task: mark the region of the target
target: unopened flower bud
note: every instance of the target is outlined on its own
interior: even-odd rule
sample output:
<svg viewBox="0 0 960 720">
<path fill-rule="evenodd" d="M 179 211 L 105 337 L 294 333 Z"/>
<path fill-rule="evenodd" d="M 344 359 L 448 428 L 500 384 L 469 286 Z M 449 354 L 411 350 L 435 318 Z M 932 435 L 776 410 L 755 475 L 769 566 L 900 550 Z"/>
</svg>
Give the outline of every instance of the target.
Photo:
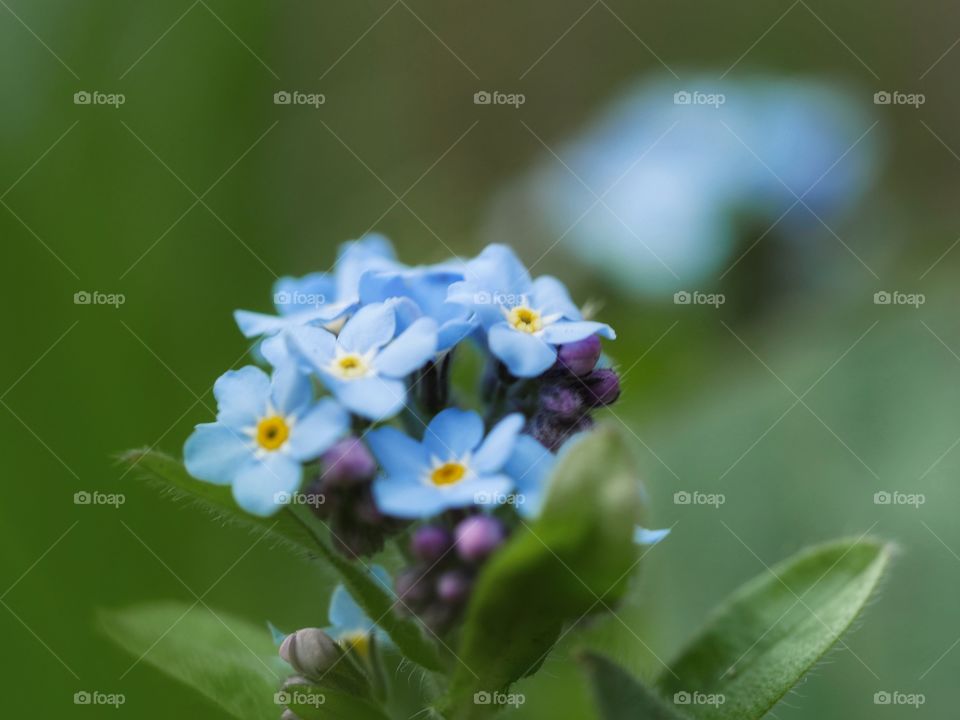
<svg viewBox="0 0 960 720">
<path fill-rule="evenodd" d="M 322 455 L 324 470 L 322 477 L 326 486 L 346 486 L 366 482 L 372 479 L 376 472 L 376 462 L 367 448 L 360 440 L 354 437 L 348 437 L 338 442 Z"/>
<path fill-rule="evenodd" d="M 553 452 L 557 452 L 574 434 L 593 428 L 594 420 L 586 413 L 577 419 L 570 420 L 546 413 L 541 412 L 536 414 L 529 423 L 528 432 L 546 448 Z"/>
<path fill-rule="evenodd" d="M 280 720 L 300 720 L 299 716 L 298 716 L 290 710 L 286 709 L 281 716 Z"/>
<path fill-rule="evenodd" d="M 280 656 L 298 672 L 307 677 L 315 677 L 321 675 L 338 661 L 341 651 L 333 639 L 322 630 L 315 628 L 306 628 L 297 631 L 285 638 L 279 649 Z"/>
<path fill-rule="evenodd" d="M 427 563 L 432 563 L 437 561 L 446 553 L 453 543 L 453 538 L 447 529 L 435 526 L 425 526 L 416 530 L 411 538 L 410 552 L 419 559 Z"/>
<path fill-rule="evenodd" d="M 593 335 L 579 341 L 565 344 L 559 346 L 557 361 L 558 365 L 574 375 L 581 376 L 588 374 L 594 369 L 601 353 L 601 343 L 598 336 Z"/>
<path fill-rule="evenodd" d="M 451 570 L 442 574 L 437 581 L 437 597 L 443 602 L 450 605 L 457 605 L 463 602 L 469 594 L 470 588 L 470 580 L 462 571 L 456 570 Z"/>
<path fill-rule="evenodd" d="M 587 399 L 593 407 L 599 407 L 613 404 L 620 396 L 621 388 L 618 374 L 613 369 L 601 369 L 593 372 L 585 379 L 587 387 Z"/>
<path fill-rule="evenodd" d="M 565 418 L 575 418 L 583 413 L 583 398 L 576 388 L 565 385 L 548 385 L 542 389 L 539 397 L 540 405 L 543 411 Z"/>
<path fill-rule="evenodd" d="M 504 525 L 494 517 L 483 515 L 476 515 L 466 519 L 458 525 L 455 532 L 457 552 L 462 559 L 471 563 L 476 563 L 485 559 L 493 553 L 495 549 L 501 545 L 506 535 Z"/>
</svg>

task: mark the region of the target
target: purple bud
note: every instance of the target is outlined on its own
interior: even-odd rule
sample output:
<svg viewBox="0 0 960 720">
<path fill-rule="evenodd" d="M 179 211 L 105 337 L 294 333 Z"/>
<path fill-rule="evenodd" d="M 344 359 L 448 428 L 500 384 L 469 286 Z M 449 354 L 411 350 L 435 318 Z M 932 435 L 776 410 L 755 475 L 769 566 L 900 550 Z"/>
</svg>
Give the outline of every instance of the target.
<svg viewBox="0 0 960 720">
<path fill-rule="evenodd" d="M 438 578 L 436 588 L 438 598 L 443 602 L 450 605 L 456 605 L 462 603 L 468 596 L 470 589 L 470 581 L 466 574 L 459 570 L 451 570 L 444 573 Z"/>
<path fill-rule="evenodd" d="M 358 438 L 349 437 L 339 441 L 322 455 L 322 460 L 324 467 L 322 478 L 325 484 L 329 486 L 345 486 L 370 481 L 376 472 L 376 463 L 369 451 Z"/>
<path fill-rule="evenodd" d="M 594 408 L 613 404 L 619 398 L 621 391 L 618 373 L 611 369 L 601 369 L 593 372 L 585 379 L 587 387 L 587 400 Z"/>
<path fill-rule="evenodd" d="M 449 549 L 454 541 L 450 532 L 443 528 L 435 526 L 425 526 L 416 530 L 411 540 L 410 550 L 413 555 L 424 562 L 433 563 L 439 560 Z"/>
<path fill-rule="evenodd" d="M 601 353 L 601 343 L 599 337 L 594 334 L 577 342 L 560 345 L 558 349 L 558 364 L 574 375 L 581 376 L 588 374 L 594 369 Z"/>
<path fill-rule="evenodd" d="M 575 418 L 583 413 L 583 399 L 581 393 L 574 388 L 566 385 L 548 385 L 541 390 L 539 399 L 541 408 L 546 412 L 566 418 Z"/>
<path fill-rule="evenodd" d="M 594 425 L 594 421 L 589 415 L 585 414 L 573 421 L 564 419 L 541 412 L 532 418 L 527 431 L 546 448 L 553 452 L 557 452 L 564 443 L 577 433 L 591 429 Z"/>
<path fill-rule="evenodd" d="M 504 525 L 494 517 L 483 515 L 476 515 L 466 519 L 458 525 L 455 532 L 457 552 L 465 562 L 476 563 L 486 559 L 503 541 L 506 535 Z"/>
</svg>

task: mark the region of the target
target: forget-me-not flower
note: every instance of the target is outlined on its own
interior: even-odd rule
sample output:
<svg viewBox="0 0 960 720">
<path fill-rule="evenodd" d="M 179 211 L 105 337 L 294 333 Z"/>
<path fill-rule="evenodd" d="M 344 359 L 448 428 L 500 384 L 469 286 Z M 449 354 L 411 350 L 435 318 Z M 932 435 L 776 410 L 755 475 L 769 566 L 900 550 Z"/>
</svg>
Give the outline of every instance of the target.
<svg viewBox="0 0 960 720">
<path fill-rule="evenodd" d="M 536 517 L 541 510 L 546 494 L 549 477 L 556 464 L 556 456 L 532 436 L 526 434 L 518 436 L 514 450 L 504 468 L 506 473 L 514 480 L 516 494 L 524 500 L 516 503 L 517 511 L 526 518 Z"/>
<path fill-rule="evenodd" d="M 349 319 L 337 336 L 322 328 L 307 326 L 288 329 L 287 336 L 291 349 L 303 359 L 344 406 L 357 415 L 372 420 L 382 420 L 393 416 L 403 407 L 407 396 L 406 377 L 423 366 L 437 351 L 437 324 L 430 318 L 420 317 L 399 334 L 394 304 L 389 302 L 364 306 Z"/>
<path fill-rule="evenodd" d="M 488 346 L 492 354 L 504 363 L 513 376 L 525 378 L 538 376 L 551 367 L 557 359 L 557 345 L 575 342 L 595 334 L 613 339 L 616 335 L 607 324 L 584 320 L 561 281 L 549 276 L 542 276 L 534 280 L 510 248 L 497 244 L 489 246 L 476 258 L 466 264 L 463 281 L 455 283 L 449 289 L 448 300 L 471 307 L 486 330 Z"/>
<path fill-rule="evenodd" d="M 331 597 L 328 613 L 328 619 L 331 625 L 323 630 L 332 638 L 338 642 L 347 650 L 352 650 L 365 659 L 369 656 L 371 638 L 375 636 L 378 643 L 390 643 L 388 635 L 371 620 L 342 584 L 338 584 Z M 391 578 L 385 569 L 377 564 L 370 567 L 370 573 L 388 595 L 393 596 L 394 592 Z"/>
<path fill-rule="evenodd" d="M 387 427 L 374 430 L 367 435 L 367 441 L 385 473 L 374 481 L 373 492 L 378 508 L 387 515 L 402 518 L 423 518 L 438 514 L 444 510 L 472 505 L 482 496 L 484 504 L 488 499 L 506 495 L 513 486 L 513 481 L 503 470 L 513 451 L 524 420 L 521 414 L 512 414 L 503 419 L 484 437 L 484 424 L 478 413 L 449 408 L 435 415 L 426 429 L 422 442 L 418 442 L 395 428 Z"/>
<path fill-rule="evenodd" d="M 401 298 L 409 299 L 415 308 L 414 316 L 422 315 L 434 319 L 438 326 L 438 351 L 443 352 L 453 347 L 473 331 L 476 327 L 472 312 L 464 305 L 448 302 L 447 295 L 450 285 L 464 279 L 463 264 L 458 262 L 450 262 L 437 265 L 395 270 L 373 271 L 365 273 L 360 283 L 360 299 L 363 304 Z"/>
<path fill-rule="evenodd" d="M 215 382 L 214 391 L 218 404 L 217 422 L 197 425 L 184 447 L 185 466 L 193 477 L 216 484 L 231 485 L 234 497 L 241 508 L 255 515 L 267 516 L 274 512 L 299 488 L 302 477 L 302 463 L 314 460 L 348 430 L 349 416 L 339 404 L 328 398 L 314 403 L 311 382 L 295 366 L 289 366 L 276 370 L 271 380 L 260 368 L 248 366 L 225 374 Z"/>
<path fill-rule="evenodd" d="M 281 277 L 274 285 L 274 304 L 279 315 L 273 315 L 242 310 L 235 311 L 234 317 L 242 333 L 249 338 L 266 336 L 260 348 L 263 356 L 275 367 L 286 363 L 288 356 L 283 334 L 287 329 L 304 325 L 317 325 L 335 329 L 342 324 L 343 318 L 356 309 L 360 301 L 360 281 L 365 273 L 398 270 L 404 267 L 396 258 L 392 246 L 387 238 L 378 234 L 369 234 L 358 240 L 344 243 L 340 246 L 333 272 L 312 273 L 302 277 Z"/>
</svg>

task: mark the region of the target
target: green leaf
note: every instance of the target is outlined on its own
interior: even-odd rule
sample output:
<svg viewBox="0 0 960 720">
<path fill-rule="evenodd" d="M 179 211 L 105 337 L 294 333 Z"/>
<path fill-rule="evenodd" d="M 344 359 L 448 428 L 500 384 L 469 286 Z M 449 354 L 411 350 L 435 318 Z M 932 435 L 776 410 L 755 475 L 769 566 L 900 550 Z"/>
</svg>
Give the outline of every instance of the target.
<svg viewBox="0 0 960 720">
<path fill-rule="evenodd" d="M 221 520 L 255 531 L 268 533 L 270 539 L 276 541 L 301 555 L 311 556 L 316 554 L 316 541 L 303 525 L 287 511 L 267 518 L 250 515 L 239 508 L 233 498 L 231 488 L 198 480 L 189 475 L 182 462 L 162 452 L 144 449 L 129 451 L 122 456 L 121 461 L 140 471 L 150 483 L 171 495 L 173 499 L 189 501 Z"/>
<path fill-rule="evenodd" d="M 475 692 L 500 690 L 535 670 L 556 643 L 565 624 L 579 620 L 588 613 L 600 611 L 621 597 L 638 554 L 632 539 L 642 508 L 640 483 L 632 454 L 623 436 L 607 425 L 576 440 L 564 451 L 555 471 L 540 517 L 531 524 L 524 523 L 481 572 L 468 607 L 450 699 L 463 717 L 484 716 L 487 708 L 470 703 Z"/>
<path fill-rule="evenodd" d="M 302 720 L 389 720 L 377 706 L 365 699 L 325 687 L 309 684 L 286 686 L 278 698 Z"/>
<path fill-rule="evenodd" d="M 580 660 L 588 676 L 602 720 L 682 720 L 683 716 L 664 703 L 655 692 L 649 689 L 619 665 L 602 656 L 587 652 L 582 655 Z"/>
<path fill-rule="evenodd" d="M 288 508 L 272 517 L 264 518 L 245 513 L 234 502 L 230 488 L 197 480 L 189 475 L 181 462 L 164 453 L 146 450 L 129 451 L 123 458 L 124 461 L 141 469 L 153 483 L 168 491 L 177 499 L 188 499 L 219 518 L 265 533 L 299 553 L 311 557 L 320 556 L 338 570 L 348 590 L 369 617 L 379 624 L 408 658 L 426 668 L 436 671 L 443 669 L 435 647 L 424 635 L 416 622 L 398 617 L 394 610 L 394 598 L 360 565 L 352 563 L 331 548 L 324 538 L 320 537 L 315 528 L 316 521 L 311 516 L 295 514 L 294 508 Z"/>
<path fill-rule="evenodd" d="M 381 582 L 371 575 L 364 566 L 351 562 L 329 547 L 327 543 L 315 535 L 315 547 L 326 560 L 338 570 L 348 591 L 368 616 L 389 635 L 391 639 L 408 659 L 430 670 L 439 671 L 443 669 L 435 645 L 425 637 L 420 625 L 414 621 L 398 617 L 396 610 L 396 599 L 386 591 Z"/>
<path fill-rule="evenodd" d="M 266 629 L 230 615 L 176 602 L 165 602 L 100 613 L 100 626 L 110 638 L 140 662 L 148 663 L 167 675 L 193 688 L 238 720 L 254 720 L 278 716 L 280 708 L 274 701 L 274 695 L 289 670 L 281 661 Z"/>
<path fill-rule="evenodd" d="M 692 702 L 684 707 L 693 719 L 746 720 L 763 717 L 830 648 L 850 626 L 874 592 L 890 560 L 892 547 L 870 539 L 839 541 L 811 548 L 780 564 L 744 585 L 716 612 L 698 638 L 669 667 L 659 678 L 658 685 L 665 697 L 673 698 L 677 692 L 722 697 L 723 703 Z"/>
</svg>

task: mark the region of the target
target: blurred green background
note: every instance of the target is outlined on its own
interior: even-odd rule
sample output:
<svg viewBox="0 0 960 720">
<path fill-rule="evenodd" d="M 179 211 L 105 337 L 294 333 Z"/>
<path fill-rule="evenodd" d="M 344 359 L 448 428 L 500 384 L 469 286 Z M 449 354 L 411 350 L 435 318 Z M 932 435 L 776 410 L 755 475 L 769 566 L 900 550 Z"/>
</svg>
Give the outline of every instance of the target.
<svg viewBox="0 0 960 720">
<path fill-rule="evenodd" d="M 0 379 L 0 419 L 6 459 L 0 554 L 0 622 L 7 660 L 1 704 L 9 717 L 112 717 L 115 709 L 73 705 L 77 690 L 125 693 L 121 712 L 139 718 L 226 716 L 104 641 L 93 624 L 96 610 L 165 597 L 193 602 L 190 588 L 210 606 L 286 627 L 323 624 L 331 579 L 238 531 L 165 501 L 115 464 L 120 450 L 149 444 L 176 453 L 193 424 L 212 417 L 211 383 L 228 367 L 243 364 L 247 345 L 230 320 L 233 308 L 268 310 L 274 277 L 328 268 L 338 243 L 374 228 L 390 236 L 408 263 L 474 253 L 493 238 L 512 244 L 529 263 L 569 281 L 580 299 L 595 298 L 620 335 L 609 351 L 625 373 L 625 395 L 609 419 L 636 435 L 656 526 L 674 526 L 671 538 L 651 551 L 629 602 L 612 618 L 570 635 L 536 678 L 520 685 L 528 700 L 516 718 L 594 717 L 570 652 L 588 643 L 651 678 L 731 589 L 807 543 L 867 532 L 896 541 L 902 550 L 892 576 L 856 633 L 773 712 L 779 718 L 949 717 L 955 715 L 960 657 L 960 527 L 955 518 L 960 492 L 960 343 L 955 296 L 960 216 L 952 191 L 960 174 L 960 99 L 952 82 L 960 65 L 960 9 L 948 3 L 839 2 L 633 3 L 616 0 L 550 3 L 403 1 L 240 3 L 212 0 L 140 3 L 3 0 L 0 4 L 3 97 L 0 229 L 5 251 L 0 288 L 8 331 Z M 801 77 L 841 86 L 867 123 L 841 142 L 846 149 L 875 121 L 876 155 L 868 188 L 841 218 L 807 225 L 793 246 L 745 223 L 736 250 L 695 286 L 727 297 L 722 307 L 675 305 L 671 291 L 695 287 L 682 276 L 662 298 L 609 281 L 600 262 L 586 266 L 536 222 L 491 238 L 494 199 L 537 164 L 563 171 L 561 149 L 609 102 L 639 80 L 660 79 L 683 90 L 685 77 L 721 77 L 731 82 L 758 73 L 784 82 Z M 526 95 L 522 107 L 474 105 L 474 92 L 494 89 Z M 874 105 L 874 92 L 894 89 L 926 95 L 922 107 Z M 876 707 L 874 692 L 923 692 L 923 707 Z M 724 493 L 721 509 L 674 504 L 679 490 Z M 273 94 L 285 90 L 326 95 L 321 107 L 273 104 Z M 75 505 L 81 490 L 125 494 L 121 508 Z M 923 293 L 921 308 L 874 304 L 875 291 Z M 874 504 L 877 491 L 924 493 L 921 507 Z M 122 307 L 74 304 L 75 292 L 123 293 Z M 78 91 L 124 94 L 123 106 L 74 104 Z M 719 276 L 760 237 L 742 263 Z"/>
</svg>

